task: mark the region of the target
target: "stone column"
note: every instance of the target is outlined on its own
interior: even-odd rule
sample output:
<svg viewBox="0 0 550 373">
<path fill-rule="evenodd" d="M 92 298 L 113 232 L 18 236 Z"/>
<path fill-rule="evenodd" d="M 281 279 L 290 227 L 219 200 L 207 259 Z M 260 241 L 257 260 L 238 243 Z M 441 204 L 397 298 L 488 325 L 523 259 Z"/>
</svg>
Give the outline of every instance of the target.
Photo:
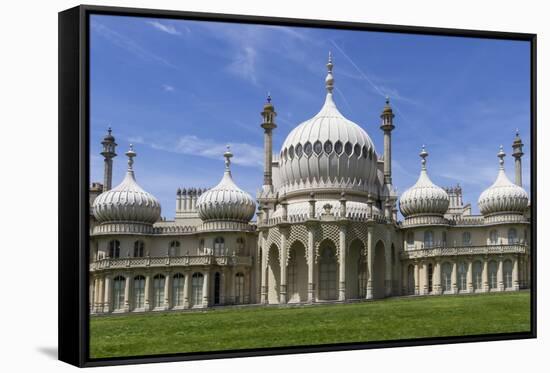
<svg viewBox="0 0 550 373">
<path fill-rule="evenodd" d="M 124 300 L 124 312 L 129 312 L 130 308 L 130 294 L 131 278 L 131 274 L 127 273 L 125 277 L 125 281 Z"/>
<path fill-rule="evenodd" d="M 203 292 L 202 290 L 203 296 L 203 306 L 204 308 L 208 307 L 209 303 L 209 291 L 210 289 L 209 284 L 209 271 L 205 271 L 203 274 L 204 278 L 203 279 Z"/>
<path fill-rule="evenodd" d="M 388 227 L 386 237 L 386 241 L 387 245 L 385 247 L 385 296 L 391 296 L 392 290 L 392 280 L 393 274 L 392 276 L 393 267 L 392 263 L 391 246 L 392 248 L 391 241 L 391 233 Z"/>
<path fill-rule="evenodd" d="M 190 300 L 189 302 L 191 288 L 190 284 L 192 280 L 192 276 L 190 272 L 185 272 L 184 275 L 184 288 L 183 292 L 184 296 L 183 308 L 187 308 L 186 309 L 190 307 Z"/>
<path fill-rule="evenodd" d="M 420 277 L 419 270 L 419 264 L 416 262 L 415 261 L 414 268 L 414 273 L 415 291 L 414 289 L 415 295 L 420 295 L 420 290 L 419 281 Z"/>
<path fill-rule="evenodd" d="M 488 258 L 484 258 L 483 263 L 482 279 L 483 283 L 483 292 L 488 292 L 489 290 L 488 271 Z"/>
<path fill-rule="evenodd" d="M 458 276 L 456 257 L 453 262 L 451 278 L 451 287 L 453 295 L 458 293 L 457 280 L 457 274 Z"/>
<path fill-rule="evenodd" d="M 93 311 L 94 313 L 100 312 L 100 305 L 99 307 L 100 299 L 100 280 L 97 276 L 94 281 L 94 292 Z"/>
<path fill-rule="evenodd" d="M 171 275 L 168 271 L 166 274 L 165 272 L 164 301 L 164 308 L 168 310 L 170 308 L 171 304 L 171 297 L 172 299 L 171 292 L 171 284 L 172 280 Z"/>
<path fill-rule="evenodd" d="M 339 229 L 339 290 L 339 301 L 345 301 L 346 297 L 346 250 L 347 252 L 346 245 L 346 240 L 347 226 L 343 224 L 340 224 Z"/>
<path fill-rule="evenodd" d="M 512 276 L 512 280 L 513 290 L 519 290 L 520 286 L 519 284 L 518 267 L 518 260 L 519 262 L 518 256 L 515 256 L 514 258 L 513 265 Z"/>
<path fill-rule="evenodd" d="M 112 282 L 111 275 L 106 275 L 105 278 L 105 285 L 104 298 L 103 311 L 106 312 L 110 312 L 111 310 L 112 298 Z"/>
<path fill-rule="evenodd" d="M 280 252 L 280 296 L 279 303 L 283 304 L 287 304 L 287 263 L 288 259 L 287 244 L 287 240 L 288 232 L 286 228 L 281 229 L 280 244 L 281 245 Z"/>
<path fill-rule="evenodd" d="M 366 299 L 372 299 L 373 297 L 373 251 L 374 253 L 373 246 L 373 227 L 368 225 L 367 230 L 368 235 L 367 252 L 367 267 L 368 265 L 367 274 L 367 286 Z"/>
<path fill-rule="evenodd" d="M 315 261 L 314 252 L 314 237 L 313 226 L 309 226 L 308 229 L 308 249 L 307 247 L 308 253 L 308 302 L 311 303 L 315 301 L 314 290 L 315 290 L 314 281 L 314 265 Z"/>
<path fill-rule="evenodd" d="M 429 293 L 429 272 L 428 267 L 429 263 L 428 262 L 424 262 L 422 266 L 423 276 L 423 282 L 424 282 L 423 286 L 423 290 L 422 294 L 424 295 L 428 295 Z"/>
<path fill-rule="evenodd" d="M 467 274 L 467 291 L 468 293 L 472 293 L 474 292 L 473 285 L 473 261 L 471 260 L 468 261 Z"/>
<path fill-rule="evenodd" d="M 402 266 L 402 295 L 408 295 L 408 285 L 409 287 L 408 280 L 408 263 L 407 263 Z"/>
<path fill-rule="evenodd" d="M 436 295 L 441 295 L 442 291 L 441 282 L 441 264 L 440 260 L 435 260 L 433 279 L 434 277 L 433 286 L 433 290 Z"/>
<path fill-rule="evenodd" d="M 222 269 L 220 272 L 220 291 L 219 300 L 221 305 L 225 305 L 225 298 L 226 278 L 226 268 L 222 268 Z"/>
<path fill-rule="evenodd" d="M 144 302 L 144 310 L 146 311 L 150 311 L 153 307 L 152 308 L 151 289 L 151 274 L 147 273 L 145 277 Z"/>
<path fill-rule="evenodd" d="M 243 303 L 245 304 L 249 304 L 250 302 L 251 287 L 251 283 L 250 278 L 251 280 L 251 276 L 250 269 L 249 271 L 248 269 L 243 272 L 245 277 L 244 278 L 244 284 Z"/>
<path fill-rule="evenodd" d="M 503 270 L 503 261 L 501 257 L 498 261 L 497 280 L 498 287 L 498 291 L 504 291 L 504 287 Z"/>
<path fill-rule="evenodd" d="M 267 232 L 260 232 L 261 239 L 261 243 L 260 250 L 262 250 L 261 257 L 261 264 L 260 262 L 261 270 L 260 279 L 261 283 L 260 290 L 260 303 L 265 304 L 269 303 L 268 302 L 267 276 L 267 257 L 269 250 L 266 246 L 267 242 L 266 241 Z"/>
<path fill-rule="evenodd" d="M 228 281 L 229 285 L 228 290 L 228 294 L 226 295 L 227 301 L 230 304 L 235 304 L 236 300 L 235 293 L 235 286 L 236 278 L 235 276 L 237 271 L 236 271 L 235 267 L 232 267 L 228 268 L 228 275 L 229 279 Z"/>
<path fill-rule="evenodd" d="M 98 280 L 98 297 L 97 308 L 96 312 L 100 313 L 103 312 L 104 292 L 104 279 L 101 277 L 99 277 Z"/>
</svg>

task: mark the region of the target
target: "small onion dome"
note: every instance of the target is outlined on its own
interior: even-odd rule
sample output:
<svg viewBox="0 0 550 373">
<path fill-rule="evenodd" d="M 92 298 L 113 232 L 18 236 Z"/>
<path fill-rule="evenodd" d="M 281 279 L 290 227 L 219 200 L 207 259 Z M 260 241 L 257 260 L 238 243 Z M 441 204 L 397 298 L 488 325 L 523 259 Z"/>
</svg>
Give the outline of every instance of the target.
<svg viewBox="0 0 550 373">
<path fill-rule="evenodd" d="M 416 183 L 402 194 L 399 203 L 401 213 L 406 217 L 423 214 L 424 215 L 442 215 L 447 211 L 449 204 L 449 197 L 445 190 L 433 183 L 428 176 L 426 166 L 426 158 L 428 155 L 423 145 L 420 155 L 422 159 L 422 167 L 420 175 Z"/>
<path fill-rule="evenodd" d="M 523 188 L 511 182 L 506 175 L 504 168 L 504 160 L 505 154 L 501 145 L 498 155 L 500 165 L 498 175 L 495 182 L 489 188 L 482 192 L 478 200 L 478 205 L 482 214 L 486 215 L 498 213 L 517 213 L 522 214 L 528 208 L 528 194 Z"/>
<path fill-rule="evenodd" d="M 129 158 L 128 163 L 128 170 L 125 177 L 121 183 L 112 189 L 101 194 L 95 199 L 92 207 L 94 216 L 98 222 L 131 222 L 152 224 L 159 220 L 161 211 L 161 207 L 159 201 L 152 195 L 141 188 L 136 181 L 133 168 L 133 159 L 136 155 L 131 144 L 130 149 L 126 154 Z"/>
<path fill-rule="evenodd" d="M 225 159 L 225 172 L 219 184 L 203 193 L 198 199 L 197 206 L 200 218 L 204 221 L 226 221 L 249 222 L 252 218 L 255 212 L 255 203 L 253 198 L 247 193 L 239 188 L 233 181 L 230 169 L 230 159 L 233 155 L 230 151 L 228 145 L 227 150 L 224 154 Z"/>
<path fill-rule="evenodd" d="M 333 99 L 334 82 L 332 58 L 329 54 L 329 60 L 327 66 L 328 71 L 325 82 L 327 92 L 324 104 L 319 112 L 313 117 L 300 124 L 289 133 L 282 146 L 280 153 L 280 170 L 281 186 L 293 189 L 308 189 L 313 184 L 318 184 L 322 189 L 323 183 L 334 184 L 341 184 L 339 188 L 356 189 L 360 191 L 367 189 L 375 189 L 377 169 L 377 156 L 374 144 L 367 133 L 359 125 L 344 117 L 337 107 Z"/>
</svg>

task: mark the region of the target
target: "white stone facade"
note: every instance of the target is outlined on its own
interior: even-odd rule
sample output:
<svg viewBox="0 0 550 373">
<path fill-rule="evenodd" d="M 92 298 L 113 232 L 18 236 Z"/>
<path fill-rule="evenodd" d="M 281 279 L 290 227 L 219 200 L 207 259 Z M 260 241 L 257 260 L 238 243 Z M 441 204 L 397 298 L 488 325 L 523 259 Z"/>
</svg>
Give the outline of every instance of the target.
<svg viewBox="0 0 550 373">
<path fill-rule="evenodd" d="M 380 129 L 384 132 L 384 154 L 379 156 L 368 134 L 358 125 L 345 118 L 338 110 L 332 96 L 334 86 L 333 65 L 329 57 L 325 102 L 318 114 L 298 126 L 288 135 L 279 153 L 273 154 L 272 141 L 276 115 L 270 96 L 262 112 L 265 150 L 264 181 L 255 200 L 234 183 L 230 169 L 231 151 L 225 152 L 226 168 L 220 183 L 208 190 L 194 188 L 178 189 L 176 195 L 176 215 L 173 221 L 161 220 L 158 200 L 138 186 L 132 167 L 134 152 L 130 149 L 128 174 L 121 184 L 110 190 L 111 175 L 116 144 L 110 130 L 102 143 L 105 160 L 105 185 L 94 183 L 90 195 L 91 210 L 90 255 L 90 310 L 92 314 L 178 310 L 234 305 L 341 302 L 406 295 L 435 295 L 519 290 L 530 285 L 530 211 L 527 192 L 521 186 L 522 143 L 517 134 L 513 144 L 515 163 L 515 184 L 504 173 L 504 151 L 499 151 L 500 165 L 495 183 L 480 195 L 479 204 L 482 215 L 471 215 L 471 206 L 463 204 L 461 187 L 441 189 L 430 180 L 426 164 L 427 150 L 421 151 L 422 164 L 418 182 L 398 197 L 392 184 L 391 165 L 391 138 L 394 116 L 388 99 L 382 112 Z M 398 203 L 405 220 L 399 221 L 397 214 Z M 251 222 L 257 201 L 257 220 Z"/>
</svg>

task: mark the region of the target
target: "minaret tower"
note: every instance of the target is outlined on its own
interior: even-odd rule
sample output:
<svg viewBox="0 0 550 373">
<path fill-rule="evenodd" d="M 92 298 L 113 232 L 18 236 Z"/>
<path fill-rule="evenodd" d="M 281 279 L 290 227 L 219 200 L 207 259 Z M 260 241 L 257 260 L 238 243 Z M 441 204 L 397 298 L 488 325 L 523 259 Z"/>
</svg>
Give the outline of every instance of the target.
<svg viewBox="0 0 550 373">
<path fill-rule="evenodd" d="M 391 133 L 394 128 L 393 121 L 394 115 L 391 107 L 389 101 L 389 97 L 386 97 L 386 104 L 381 115 L 382 123 L 380 127 L 384 133 L 384 184 L 392 185 L 391 166 Z"/>
<path fill-rule="evenodd" d="M 515 184 L 522 187 L 522 168 L 521 159 L 524 154 L 522 150 L 523 146 L 522 140 L 519 135 L 519 131 L 520 130 L 516 129 L 516 135 L 512 146 L 513 150 L 512 154 L 515 159 Z"/>
<path fill-rule="evenodd" d="M 112 186 L 112 172 L 113 158 L 117 156 L 116 152 L 115 152 L 117 144 L 116 145 L 115 139 L 112 135 L 112 131 L 110 127 L 108 129 L 108 134 L 106 135 L 101 143 L 103 145 L 103 149 L 100 154 L 104 157 L 104 175 L 103 192 L 110 190 Z"/>
<path fill-rule="evenodd" d="M 277 126 L 275 122 L 276 113 L 274 107 L 271 102 L 271 97 L 268 93 L 267 100 L 261 113 L 263 120 L 261 126 L 264 130 L 264 173 L 263 192 L 273 192 L 272 169 L 272 141 L 273 131 Z"/>
</svg>

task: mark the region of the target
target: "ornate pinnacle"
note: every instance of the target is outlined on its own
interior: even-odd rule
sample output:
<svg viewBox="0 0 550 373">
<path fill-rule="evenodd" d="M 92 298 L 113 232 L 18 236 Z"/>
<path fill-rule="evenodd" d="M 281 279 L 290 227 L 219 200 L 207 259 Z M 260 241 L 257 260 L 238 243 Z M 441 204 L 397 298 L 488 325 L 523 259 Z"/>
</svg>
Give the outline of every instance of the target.
<svg viewBox="0 0 550 373">
<path fill-rule="evenodd" d="M 124 154 L 128 157 L 128 169 L 129 171 L 133 171 L 133 165 L 134 161 L 133 158 L 138 154 L 134 151 L 133 144 L 130 144 L 129 150 Z"/>
<path fill-rule="evenodd" d="M 425 170 L 426 170 L 426 158 L 427 158 L 429 154 L 425 149 L 425 145 L 422 145 L 422 149 L 419 155 L 422 159 L 421 164 L 422 162 L 422 169 Z"/>
<path fill-rule="evenodd" d="M 328 62 L 326 66 L 328 71 L 325 81 L 326 85 L 326 88 L 329 93 L 332 93 L 334 86 L 334 79 L 332 73 L 333 67 L 332 58 L 332 54 L 329 50 Z"/>
<path fill-rule="evenodd" d="M 506 155 L 504 151 L 503 152 L 503 147 L 504 146 L 500 145 L 498 154 L 497 155 L 498 159 L 499 157 L 499 163 L 500 167 L 499 167 L 501 170 L 504 169 L 504 158 Z"/>
<path fill-rule="evenodd" d="M 226 147 L 227 149 L 224 153 L 225 161 L 225 165 L 226 171 L 230 171 L 231 156 L 232 157 L 233 157 L 233 153 L 230 151 L 230 147 L 229 143 Z"/>
</svg>

